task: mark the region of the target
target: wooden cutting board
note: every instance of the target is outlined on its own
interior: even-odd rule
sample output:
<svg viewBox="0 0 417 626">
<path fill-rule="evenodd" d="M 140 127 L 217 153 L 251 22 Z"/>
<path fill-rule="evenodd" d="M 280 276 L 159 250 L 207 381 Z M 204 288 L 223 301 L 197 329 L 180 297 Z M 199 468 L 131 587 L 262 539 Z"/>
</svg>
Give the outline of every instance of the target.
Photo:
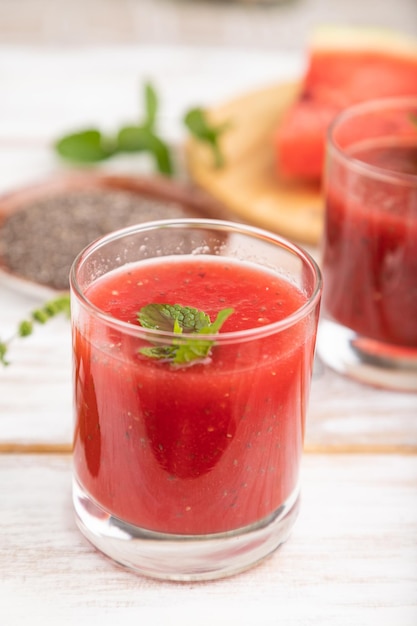
<svg viewBox="0 0 417 626">
<path fill-rule="evenodd" d="M 273 134 L 283 114 L 297 94 L 299 86 L 294 83 L 273 86 L 238 98 L 208 112 L 209 118 L 215 123 L 230 121 L 231 127 L 222 137 L 222 150 L 226 158 L 226 166 L 221 169 L 214 169 L 212 154 L 209 147 L 192 139 L 185 146 L 187 168 L 193 181 L 226 206 L 228 210 L 240 220 L 265 228 L 297 241 L 315 245 L 321 236 L 323 217 L 323 203 L 319 184 L 307 184 L 284 181 L 278 174 L 274 157 Z"/>
</svg>

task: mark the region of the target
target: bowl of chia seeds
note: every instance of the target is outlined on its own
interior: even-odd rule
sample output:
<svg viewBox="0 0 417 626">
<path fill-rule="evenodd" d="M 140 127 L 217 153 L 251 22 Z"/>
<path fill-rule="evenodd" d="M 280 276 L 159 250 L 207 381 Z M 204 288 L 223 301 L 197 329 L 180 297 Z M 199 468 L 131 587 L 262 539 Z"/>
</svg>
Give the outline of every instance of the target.
<svg viewBox="0 0 417 626">
<path fill-rule="evenodd" d="M 14 279 L 18 287 L 39 287 L 53 291 L 64 291 L 68 289 L 68 276 L 71 265 L 78 252 L 95 239 L 120 228 L 142 222 L 180 217 L 207 217 L 223 219 L 230 218 L 223 207 L 196 188 L 161 177 L 139 177 L 90 173 L 73 173 L 69 175 L 62 175 L 7 194 L 0 198 L 0 271 L 6 280 Z"/>
</svg>

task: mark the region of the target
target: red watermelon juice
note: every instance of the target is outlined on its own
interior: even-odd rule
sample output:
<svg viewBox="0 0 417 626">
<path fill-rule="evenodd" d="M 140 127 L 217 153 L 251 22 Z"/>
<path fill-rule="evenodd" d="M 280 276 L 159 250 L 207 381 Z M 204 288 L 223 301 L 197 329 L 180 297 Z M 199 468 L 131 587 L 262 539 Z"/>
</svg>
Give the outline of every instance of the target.
<svg viewBox="0 0 417 626">
<path fill-rule="evenodd" d="M 404 390 L 417 390 L 417 98 L 372 101 L 346 110 L 334 122 L 329 133 L 325 188 L 326 212 L 323 242 L 323 264 L 324 286 L 323 314 L 319 337 L 319 351 L 324 361 L 340 372 L 376 386 Z"/>
<path fill-rule="evenodd" d="M 76 424 L 74 448 L 74 463 L 77 480 L 100 507 L 128 523 L 154 531 L 192 535 L 223 532 L 250 525 L 278 510 L 298 489 L 300 457 L 302 449 L 307 395 L 311 374 L 315 336 L 314 320 L 303 319 L 280 332 L 262 333 L 263 329 L 287 318 L 306 305 L 306 295 L 286 279 L 250 265 L 222 259 L 180 257 L 134 264 L 108 274 L 93 283 L 86 293 L 87 298 L 97 309 L 137 330 L 136 311 L 149 302 L 187 303 L 214 316 L 227 304 L 235 310 L 222 327 L 221 335 L 256 329 L 262 331 L 243 341 L 218 341 L 209 359 L 184 367 L 177 367 L 165 362 L 154 361 L 140 354 L 141 347 L 150 343 L 142 337 L 93 321 L 74 330 Z"/>
<path fill-rule="evenodd" d="M 380 342 L 417 350 L 417 136 L 414 144 L 390 145 L 385 141 L 353 146 L 349 151 L 349 158 L 393 172 L 393 180 L 388 176 L 384 179 L 357 174 L 355 187 L 351 179 L 350 193 L 346 192 L 345 179 L 342 172 L 336 169 L 329 181 L 327 196 L 326 246 L 324 258 L 324 268 L 326 284 L 324 304 L 327 313 L 335 320 L 362 335 Z M 399 182 L 404 174 L 403 183 Z"/>
<path fill-rule="evenodd" d="M 274 551 L 288 536 L 297 515 L 300 464 L 321 292 L 321 275 L 316 263 L 301 249 L 271 233 L 243 225 L 213 220 L 169 220 L 130 227 L 95 242 L 78 256 L 71 271 L 71 311 L 73 335 L 75 430 L 73 462 L 74 472 L 74 505 L 78 527 L 95 546 L 117 561 L 149 576 L 179 580 L 205 580 L 237 573 Z"/>
</svg>

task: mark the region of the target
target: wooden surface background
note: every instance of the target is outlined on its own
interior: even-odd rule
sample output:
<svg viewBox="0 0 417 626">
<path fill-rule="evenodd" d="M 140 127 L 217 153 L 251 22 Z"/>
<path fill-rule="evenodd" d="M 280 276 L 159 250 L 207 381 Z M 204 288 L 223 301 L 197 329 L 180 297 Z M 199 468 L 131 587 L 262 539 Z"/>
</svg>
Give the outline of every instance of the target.
<svg viewBox="0 0 417 626">
<path fill-rule="evenodd" d="M 397 29 L 407 34 L 415 34 L 417 30 L 417 3 L 413 0 L 51 0 L 0 0 L 0 43 L 6 44 L 65 45 L 140 44 L 236 47 L 269 50 L 300 50 L 304 46 L 312 27 L 317 24 L 330 23 L 358 24 Z"/>
</svg>

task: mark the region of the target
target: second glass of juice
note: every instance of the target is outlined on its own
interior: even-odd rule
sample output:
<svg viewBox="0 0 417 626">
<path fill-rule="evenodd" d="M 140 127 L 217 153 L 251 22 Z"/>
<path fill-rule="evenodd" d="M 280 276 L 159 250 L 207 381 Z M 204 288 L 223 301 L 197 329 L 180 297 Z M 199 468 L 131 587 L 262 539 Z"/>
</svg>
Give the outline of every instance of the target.
<svg viewBox="0 0 417 626">
<path fill-rule="evenodd" d="M 323 244 L 323 274 L 324 278 L 323 315 L 319 330 L 318 351 L 324 361 L 338 371 L 362 382 L 381 387 L 407 391 L 417 391 L 417 98 L 402 98 L 366 102 L 347 109 L 336 118 L 329 131 L 325 185 L 326 214 Z"/>
<path fill-rule="evenodd" d="M 247 226 L 221 221 L 188 219 L 147 223 L 113 233 L 92 244 L 78 256 L 71 271 L 75 422 L 74 451 L 74 504 L 79 528 L 94 545 L 115 560 L 148 576 L 178 580 L 200 580 L 225 576 L 243 570 L 275 550 L 287 538 L 297 514 L 300 488 L 299 473 L 321 293 L 321 275 L 315 262 L 305 251 L 273 234 Z"/>
</svg>

